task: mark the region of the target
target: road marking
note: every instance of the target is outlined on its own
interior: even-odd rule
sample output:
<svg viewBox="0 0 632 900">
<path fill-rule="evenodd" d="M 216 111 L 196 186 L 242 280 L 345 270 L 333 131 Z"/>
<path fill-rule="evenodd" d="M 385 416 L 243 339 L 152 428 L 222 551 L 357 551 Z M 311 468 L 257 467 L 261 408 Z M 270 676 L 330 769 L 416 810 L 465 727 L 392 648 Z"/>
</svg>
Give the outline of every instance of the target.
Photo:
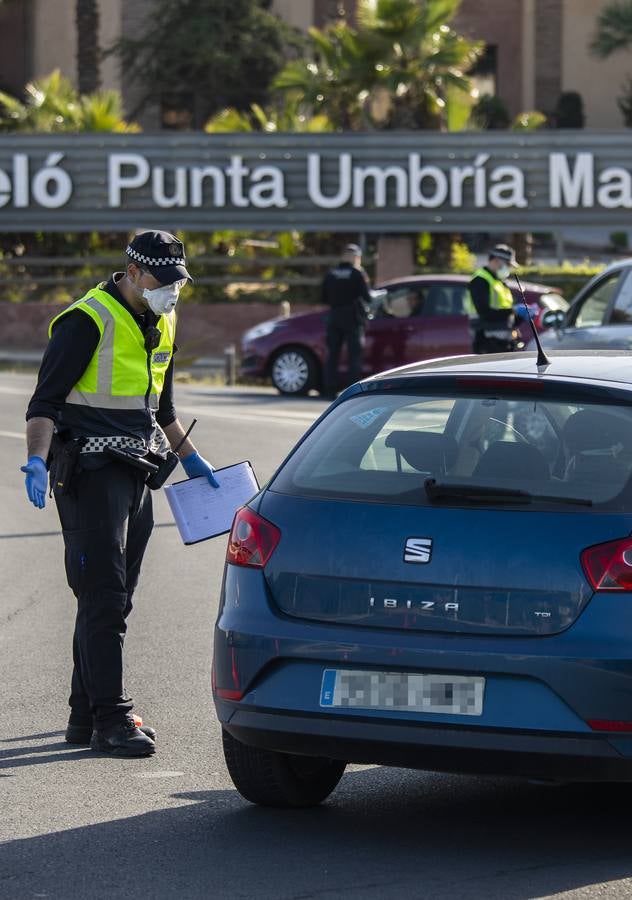
<svg viewBox="0 0 632 900">
<path fill-rule="evenodd" d="M 0 430 L 0 437 L 15 438 L 15 439 L 24 440 L 26 435 L 22 432 L 5 431 Z"/>
<path fill-rule="evenodd" d="M 273 410 L 270 414 L 266 409 L 259 412 L 253 410 L 249 411 L 229 412 L 216 409 L 204 409 L 197 406 L 181 405 L 176 402 L 176 408 L 178 412 L 232 420 L 254 422 L 272 422 L 285 425 L 302 424 L 312 424 L 323 410 L 315 411 L 314 413 L 286 410 Z M 31 397 L 33 391 L 4 386 L 0 386 L 0 394 Z M 19 436 L 23 440 L 24 434 L 17 435 L 13 432 L 0 432 L 0 436 L 11 437 Z"/>
<path fill-rule="evenodd" d="M 33 388 L 27 389 L 23 389 L 4 386 L 0 386 L 0 393 L 13 395 L 20 396 L 31 396 L 33 392 Z"/>
<path fill-rule="evenodd" d="M 177 407 L 178 414 L 185 413 L 197 416 L 247 422 L 256 422 L 260 424 L 271 423 L 294 427 L 298 425 L 310 425 L 315 421 L 319 414 L 318 413 L 312 416 L 307 416 L 300 422 L 296 419 L 291 419 L 284 417 L 280 414 L 254 413 L 256 412 L 247 413 L 243 412 L 239 413 L 231 413 L 215 410 L 217 409 L 201 409 L 200 407 L 184 406 L 178 404 Z"/>
</svg>

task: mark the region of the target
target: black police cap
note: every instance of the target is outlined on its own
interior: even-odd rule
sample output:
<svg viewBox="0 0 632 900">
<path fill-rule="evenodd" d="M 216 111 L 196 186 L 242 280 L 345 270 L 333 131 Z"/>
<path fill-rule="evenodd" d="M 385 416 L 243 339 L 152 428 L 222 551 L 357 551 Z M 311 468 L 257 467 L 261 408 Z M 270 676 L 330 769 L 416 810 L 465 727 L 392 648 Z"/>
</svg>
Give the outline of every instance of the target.
<svg viewBox="0 0 632 900">
<path fill-rule="evenodd" d="M 186 262 L 184 246 L 175 236 L 165 231 L 145 231 L 135 236 L 128 246 L 126 252 L 131 261 L 154 276 L 162 284 L 167 285 L 182 279 L 193 280 L 186 268 Z"/>
</svg>

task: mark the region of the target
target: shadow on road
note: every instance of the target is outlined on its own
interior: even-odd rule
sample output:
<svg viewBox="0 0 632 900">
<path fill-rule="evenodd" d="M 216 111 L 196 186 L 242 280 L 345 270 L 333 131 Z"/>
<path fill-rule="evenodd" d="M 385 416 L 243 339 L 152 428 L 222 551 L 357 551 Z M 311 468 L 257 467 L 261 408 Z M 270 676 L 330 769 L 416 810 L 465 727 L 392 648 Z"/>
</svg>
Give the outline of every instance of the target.
<svg viewBox="0 0 632 900">
<path fill-rule="evenodd" d="M 36 747 L 28 746 L 0 750 L 0 770 L 25 767 L 76 759 L 85 759 L 85 751 L 89 749 L 80 744 L 71 749 L 68 743 L 63 741 L 45 744 Z"/>
<path fill-rule="evenodd" d="M 63 730 L 41 733 L 36 733 L 28 735 L 17 736 L 9 738 L 0 739 L 0 743 L 14 743 L 22 741 L 31 741 L 60 736 L 64 734 Z M 2 751 L 0 751 L 0 760 L 2 757 Z"/>
<path fill-rule="evenodd" d="M 601 786 L 544 787 L 505 779 L 487 780 L 375 768 L 348 773 L 328 803 L 314 810 L 282 811 L 251 807 L 230 789 L 172 795 L 180 805 L 130 818 L 7 843 L 0 846 L 0 897 L 123 898 L 140 891 L 156 898 L 268 898 L 278 900 L 321 897 L 372 900 L 379 898 L 496 898 L 524 900 L 588 886 L 632 877 L 628 788 Z"/>
</svg>

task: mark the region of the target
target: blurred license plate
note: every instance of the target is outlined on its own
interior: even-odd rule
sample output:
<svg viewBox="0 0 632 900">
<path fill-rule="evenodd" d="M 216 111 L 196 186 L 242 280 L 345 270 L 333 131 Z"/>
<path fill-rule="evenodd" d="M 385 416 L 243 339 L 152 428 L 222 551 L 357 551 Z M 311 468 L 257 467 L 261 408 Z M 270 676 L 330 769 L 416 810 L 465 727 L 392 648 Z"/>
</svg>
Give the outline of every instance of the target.
<svg viewBox="0 0 632 900">
<path fill-rule="evenodd" d="M 485 681 L 483 677 L 470 676 L 343 670 L 326 669 L 323 674 L 320 701 L 320 707 L 332 707 L 421 712 L 477 716 L 482 715 Z"/>
</svg>

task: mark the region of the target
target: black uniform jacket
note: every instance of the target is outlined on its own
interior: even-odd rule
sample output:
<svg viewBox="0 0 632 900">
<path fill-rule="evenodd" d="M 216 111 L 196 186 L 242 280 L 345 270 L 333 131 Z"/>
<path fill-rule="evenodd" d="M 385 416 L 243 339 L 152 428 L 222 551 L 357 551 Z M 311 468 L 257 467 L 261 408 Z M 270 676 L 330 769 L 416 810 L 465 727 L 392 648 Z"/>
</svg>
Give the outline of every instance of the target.
<svg viewBox="0 0 632 900">
<path fill-rule="evenodd" d="M 323 281 L 322 288 L 322 302 L 331 308 L 330 321 L 342 325 L 360 325 L 366 320 L 367 308 L 371 302 L 371 297 L 365 274 L 348 262 L 341 262 L 335 267 L 328 271 Z"/>
</svg>

